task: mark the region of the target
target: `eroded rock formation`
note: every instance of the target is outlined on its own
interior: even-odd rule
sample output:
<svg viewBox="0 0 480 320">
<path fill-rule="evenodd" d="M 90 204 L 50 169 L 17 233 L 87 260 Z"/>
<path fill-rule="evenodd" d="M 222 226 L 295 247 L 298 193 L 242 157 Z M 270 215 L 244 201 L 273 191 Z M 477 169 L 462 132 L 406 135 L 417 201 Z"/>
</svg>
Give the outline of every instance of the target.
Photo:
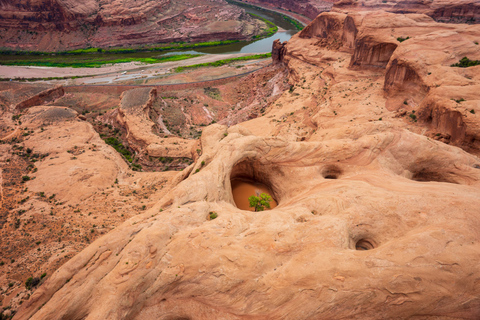
<svg viewBox="0 0 480 320">
<path fill-rule="evenodd" d="M 376 0 L 340 0 L 334 4 L 334 10 L 346 11 L 353 10 L 360 11 L 383 10 L 400 14 L 409 13 L 420 13 L 425 14 L 440 22 L 457 23 L 480 23 L 480 4 L 475 0 L 463 0 L 459 1 L 443 0 L 396 0 L 392 1 Z"/>
<path fill-rule="evenodd" d="M 246 40 L 259 33 L 264 24 L 248 15 L 240 8 L 232 6 L 221 0 L 196 1 L 196 5 L 192 7 L 190 2 L 182 0 L 177 1 L 131 0 L 126 1 L 110 0 L 84 0 L 80 2 L 68 0 L 42 1 L 42 0 L 29 1 L 24 0 L 20 1 L 2 0 L 0 4 L 0 26 L 2 33 L 0 40 L 0 47 L 18 50 L 51 51 L 92 47 L 104 48 L 122 46 L 128 46 L 185 41 L 207 41 L 233 39 Z"/>
<path fill-rule="evenodd" d="M 476 319 L 480 313 L 480 272 L 476 263 L 480 259 L 479 216 L 480 195 L 479 102 L 480 66 L 458 68 L 450 66 L 465 56 L 480 61 L 480 26 L 438 23 L 424 14 L 401 14 L 373 12 L 323 13 L 285 44 L 274 43 L 274 56 L 286 66 L 291 87 L 265 107 L 265 115 L 230 125 L 214 124 L 205 128 L 200 139 L 201 152 L 194 163 L 167 181 L 165 190 L 155 193 L 155 204 L 98 239 L 52 274 L 22 305 L 15 317 L 21 319 L 355 319 L 413 318 Z M 240 177 L 266 184 L 279 205 L 272 210 L 253 212 L 239 209 L 234 202 L 231 180 Z M 132 106 L 140 120 L 146 118 L 143 108 L 155 94 L 151 89 L 136 89 L 123 95 L 120 109 L 127 114 Z M 108 172 L 109 182 L 118 176 L 124 184 L 133 181 L 146 186 L 148 180 L 161 177 L 161 173 L 133 173 L 122 167 Z M 29 127 L 39 130 L 33 121 L 50 110 L 32 107 L 24 114 Z M 113 151 L 92 135 L 104 154 Z M 45 161 L 38 170 L 39 178 L 50 168 Z M 80 122 L 73 114 L 68 117 L 69 126 Z M 44 179 L 37 178 L 25 185 L 32 187 Z M 48 136 L 63 137 L 65 133 L 52 131 Z M 126 173 L 132 174 L 131 180 L 123 180 Z"/>
<path fill-rule="evenodd" d="M 290 11 L 301 14 L 313 20 L 318 14 L 322 12 L 329 11 L 335 1 L 331 0 L 324 1 L 316 0 L 298 0 L 294 1 L 290 0 L 249 0 L 245 2 L 248 2 L 267 6 L 271 6 L 273 8 L 279 8 L 285 10 Z"/>
</svg>

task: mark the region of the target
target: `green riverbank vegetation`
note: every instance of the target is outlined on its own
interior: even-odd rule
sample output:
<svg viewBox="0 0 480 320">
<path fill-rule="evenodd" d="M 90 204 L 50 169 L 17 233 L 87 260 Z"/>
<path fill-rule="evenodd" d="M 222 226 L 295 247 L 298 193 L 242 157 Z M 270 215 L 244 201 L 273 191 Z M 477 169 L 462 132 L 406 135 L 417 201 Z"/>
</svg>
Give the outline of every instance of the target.
<svg viewBox="0 0 480 320">
<path fill-rule="evenodd" d="M 0 60 L 0 65 L 31 66 L 58 67 L 87 68 L 95 68 L 111 64 L 134 62 L 139 62 L 147 64 L 162 63 L 166 62 L 183 60 L 201 56 L 201 54 L 180 54 L 176 55 L 169 55 L 154 57 L 123 57 L 113 56 L 91 55 L 85 55 L 72 57 L 67 55 L 54 56 L 50 55 L 46 56 L 39 56 L 38 59 L 23 59 L 27 56 L 16 56 L 18 59 L 12 59 Z"/>
</svg>

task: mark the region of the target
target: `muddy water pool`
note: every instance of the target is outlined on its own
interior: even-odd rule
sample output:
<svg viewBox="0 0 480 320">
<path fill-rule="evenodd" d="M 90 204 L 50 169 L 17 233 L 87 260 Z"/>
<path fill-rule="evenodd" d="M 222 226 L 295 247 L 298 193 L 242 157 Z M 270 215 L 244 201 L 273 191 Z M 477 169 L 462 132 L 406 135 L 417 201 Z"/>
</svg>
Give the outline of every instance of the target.
<svg viewBox="0 0 480 320">
<path fill-rule="evenodd" d="M 254 181 L 242 179 L 233 179 L 231 182 L 233 196 L 235 203 L 239 209 L 253 211 L 255 210 L 249 206 L 248 198 L 251 196 L 257 196 L 262 193 L 266 193 L 272 196 L 271 190 L 265 185 Z M 270 202 L 271 210 L 277 206 L 277 202 L 272 197 L 272 201 Z"/>
</svg>

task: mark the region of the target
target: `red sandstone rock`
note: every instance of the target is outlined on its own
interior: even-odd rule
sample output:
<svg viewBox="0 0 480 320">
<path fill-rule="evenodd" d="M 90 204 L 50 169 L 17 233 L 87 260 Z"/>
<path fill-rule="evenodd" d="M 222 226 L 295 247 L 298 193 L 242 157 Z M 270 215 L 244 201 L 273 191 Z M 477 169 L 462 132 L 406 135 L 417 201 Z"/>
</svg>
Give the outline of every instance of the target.
<svg viewBox="0 0 480 320">
<path fill-rule="evenodd" d="M 313 19 L 322 12 L 329 11 L 335 1 L 331 0 L 323 1 L 325 0 L 298 0 L 294 1 L 290 0 L 246 0 L 245 2 L 249 2 L 254 4 L 258 4 L 272 7 L 273 8 L 279 8 L 285 10 L 290 11 L 301 14 L 311 19 Z"/>
<path fill-rule="evenodd" d="M 480 5 L 478 1 L 474 0 L 463 0 L 459 1 L 445 0 L 396 0 L 392 1 L 376 0 L 341 0 L 335 3 L 333 10 L 344 11 L 359 11 L 384 10 L 390 12 L 402 14 L 407 13 L 422 13 L 427 15 L 440 22 L 461 23 L 476 23 L 480 22 Z"/>
<path fill-rule="evenodd" d="M 197 1 L 193 7 L 188 1 L 150 0 L 104 0 L 100 1 L 92 0 L 75 1 L 67 0 L 44 1 L 40 0 L 31 1 L 23 0 L 19 1 L 5 0 L 0 3 L 0 27 L 4 30 L 0 39 L 0 47 L 21 50 L 57 51 L 61 50 L 92 47 L 138 46 L 148 44 L 185 41 L 205 41 L 235 39 L 249 39 L 260 31 L 264 24 L 244 13 L 242 9 L 229 5 L 221 0 L 212 1 L 206 0 Z"/>
</svg>

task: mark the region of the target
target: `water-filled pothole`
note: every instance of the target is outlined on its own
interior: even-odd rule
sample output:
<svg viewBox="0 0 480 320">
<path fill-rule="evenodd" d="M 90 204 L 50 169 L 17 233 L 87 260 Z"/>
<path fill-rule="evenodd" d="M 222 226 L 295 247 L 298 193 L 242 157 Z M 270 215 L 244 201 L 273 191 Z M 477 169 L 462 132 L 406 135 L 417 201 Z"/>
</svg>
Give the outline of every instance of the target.
<svg viewBox="0 0 480 320">
<path fill-rule="evenodd" d="M 371 250 L 376 248 L 376 245 L 374 241 L 370 239 L 361 239 L 356 242 L 355 247 L 356 250 Z"/>
<path fill-rule="evenodd" d="M 235 204 L 240 209 L 245 210 L 254 211 L 254 208 L 249 206 L 250 204 L 248 198 L 251 196 L 258 196 L 263 193 L 269 194 L 272 198 L 270 205 L 270 209 L 276 208 L 277 204 L 276 200 L 272 196 L 272 192 L 266 185 L 252 180 L 241 178 L 236 178 L 231 180 L 232 192 Z"/>
</svg>

